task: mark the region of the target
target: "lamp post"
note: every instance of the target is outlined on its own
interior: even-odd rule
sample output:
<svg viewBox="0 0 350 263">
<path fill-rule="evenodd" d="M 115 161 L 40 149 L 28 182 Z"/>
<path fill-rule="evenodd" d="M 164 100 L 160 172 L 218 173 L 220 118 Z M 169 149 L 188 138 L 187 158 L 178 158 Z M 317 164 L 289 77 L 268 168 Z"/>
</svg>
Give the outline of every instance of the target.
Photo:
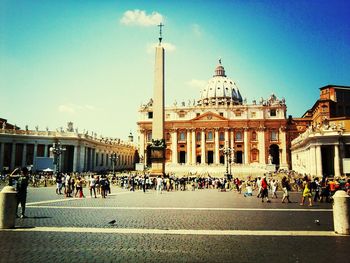
<svg viewBox="0 0 350 263">
<path fill-rule="evenodd" d="M 63 152 L 66 151 L 66 148 L 61 145 L 60 142 L 56 142 L 58 143 L 54 143 L 52 147 L 50 147 L 50 151 L 53 153 L 54 157 L 54 164 L 56 164 L 56 172 L 55 170 L 56 176 L 60 171 L 60 157 Z"/>
<path fill-rule="evenodd" d="M 108 158 L 110 158 L 112 162 L 113 176 L 115 172 L 115 168 L 118 158 L 119 158 L 116 153 L 112 153 L 112 155 Z"/>
<path fill-rule="evenodd" d="M 231 164 L 234 160 L 232 156 L 233 153 L 234 155 L 234 148 L 228 147 L 224 147 L 220 149 L 223 153 L 226 159 L 226 175 L 229 180 L 232 175 L 231 174 Z M 230 167 L 230 172 L 229 170 Z"/>
</svg>

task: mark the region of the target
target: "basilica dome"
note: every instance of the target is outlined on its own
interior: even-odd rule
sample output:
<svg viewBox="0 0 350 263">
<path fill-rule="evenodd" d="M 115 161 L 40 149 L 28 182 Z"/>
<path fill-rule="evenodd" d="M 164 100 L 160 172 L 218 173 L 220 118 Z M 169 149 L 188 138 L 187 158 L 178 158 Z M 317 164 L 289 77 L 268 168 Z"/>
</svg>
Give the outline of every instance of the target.
<svg viewBox="0 0 350 263">
<path fill-rule="evenodd" d="M 214 104 L 225 104 L 229 103 L 240 104 L 242 103 L 242 97 L 239 90 L 236 85 L 234 81 L 229 78 L 225 75 L 225 69 L 221 64 L 221 60 L 219 60 L 219 65 L 216 67 L 214 76 L 209 80 L 206 86 L 202 89 L 201 94 L 201 99 L 199 100 L 199 104 L 205 104 L 203 105 Z"/>
</svg>

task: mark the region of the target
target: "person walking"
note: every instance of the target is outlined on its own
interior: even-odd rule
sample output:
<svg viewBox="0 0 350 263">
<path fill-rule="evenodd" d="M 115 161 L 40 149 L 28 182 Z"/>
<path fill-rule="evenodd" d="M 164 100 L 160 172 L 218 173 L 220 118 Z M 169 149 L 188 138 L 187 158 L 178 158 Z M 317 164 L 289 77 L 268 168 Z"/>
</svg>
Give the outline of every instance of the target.
<svg viewBox="0 0 350 263">
<path fill-rule="evenodd" d="M 269 204 L 271 202 L 268 197 L 268 184 L 266 180 L 266 176 L 263 176 L 261 180 L 261 196 L 262 202 L 264 202 L 264 198 L 266 198 L 266 200 Z"/>
<path fill-rule="evenodd" d="M 146 191 L 146 189 L 147 177 L 145 173 L 144 176 L 142 180 L 142 187 L 144 194 Z"/>
<path fill-rule="evenodd" d="M 309 201 L 309 206 L 312 206 L 312 200 L 311 185 L 309 180 L 307 176 L 305 176 L 304 179 L 303 186 L 304 188 L 302 194 L 302 199 L 300 203 L 301 206 L 304 205 L 304 202 L 307 197 Z"/>
<path fill-rule="evenodd" d="M 91 174 L 91 176 L 89 180 L 89 185 L 90 195 L 92 199 L 92 193 L 94 193 L 94 197 L 97 198 L 96 195 L 96 179 L 93 174 L 92 176 Z"/>
<path fill-rule="evenodd" d="M 283 194 L 282 201 L 283 204 L 286 199 L 287 199 L 288 203 L 292 203 L 291 202 L 289 198 L 289 192 L 291 188 L 286 176 L 285 175 L 282 179 L 281 183 L 282 185 Z"/>
<path fill-rule="evenodd" d="M 105 175 L 102 175 L 100 179 L 100 186 L 101 190 L 100 190 L 102 198 L 106 198 L 107 192 L 107 181 Z"/>
<path fill-rule="evenodd" d="M 57 195 L 61 195 L 62 194 L 61 189 L 62 191 L 62 176 L 59 172 L 56 177 L 56 193 Z"/>
<path fill-rule="evenodd" d="M 274 179 L 273 179 L 270 184 L 271 186 L 272 194 L 272 198 L 276 198 L 276 199 L 278 198 L 277 194 L 278 182 Z"/>
<path fill-rule="evenodd" d="M 76 189 L 75 198 L 79 192 L 79 196 L 80 198 L 85 197 L 83 193 L 83 180 L 79 175 L 78 177 L 75 183 L 76 183 Z"/>
<path fill-rule="evenodd" d="M 157 190 L 157 195 L 158 193 L 162 194 L 163 181 L 161 177 L 159 175 L 157 178 L 157 182 L 156 186 Z"/>
<path fill-rule="evenodd" d="M 313 201 L 316 202 L 320 201 L 321 197 L 320 196 L 321 186 L 318 179 L 319 178 L 315 178 L 313 183 L 313 187 L 312 188 L 314 189 L 315 195 Z"/>
<path fill-rule="evenodd" d="M 258 189 L 257 194 L 257 198 L 260 198 L 262 193 L 261 183 L 261 179 L 259 176 L 256 181 L 256 185 Z"/>
<path fill-rule="evenodd" d="M 24 166 L 21 170 L 21 175 L 18 177 L 16 186 L 17 196 L 16 194 L 17 199 L 16 214 L 17 219 L 19 217 L 17 213 L 19 204 L 21 204 L 21 214 L 20 218 L 27 218 L 26 214 L 25 216 L 26 201 L 27 193 L 27 189 L 29 182 L 28 169 L 25 167 Z"/>
<path fill-rule="evenodd" d="M 68 173 L 65 179 L 65 186 L 66 184 L 65 192 L 65 196 L 68 197 L 73 197 L 71 196 L 72 190 L 72 184 L 71 177 Z"/>
</svg>

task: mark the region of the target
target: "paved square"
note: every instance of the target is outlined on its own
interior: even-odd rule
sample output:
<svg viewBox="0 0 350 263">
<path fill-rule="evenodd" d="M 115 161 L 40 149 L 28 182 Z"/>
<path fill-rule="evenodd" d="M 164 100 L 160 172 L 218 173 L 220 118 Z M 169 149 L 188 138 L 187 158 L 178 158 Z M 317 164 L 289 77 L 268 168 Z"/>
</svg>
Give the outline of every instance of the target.
<svg viewBox="0 0 350 263">
<path fill-rule="evenodd" d="M 73 198 L 69 199 L 56 195 L 54 188 L 29 188 L 27 207 L 28 219 L 16 219 L 16 229 L 0 231 L 0 262 L 180 262 L 328 262 L 332 260 L 339 262 L 349 262 L 348 249 L 350 245 L 350 237 L 334 235 L 333 230 L 332 208 L 330 204 L 317 204 L 312 208 L 299 206 L 300 193 L 293 193 L 291 197 L 293 204 L 282 204 L 280 199 L 272 199 L 272 203 L 263 203 L 256 197 L 244 197 L 235 192 L 219 192 L 215 190 L 206 190 L 167 192 L 161 194 L 151 191 L 144 193 L 140 191 L 132 192 L 118 188 L 112 188 L 112 194 L 105 199 L 99 198 Z M 115 219 L 114 225 L 108 223 Z M 315 224 L 316 218 L 321 224 Z"/>
</svg>

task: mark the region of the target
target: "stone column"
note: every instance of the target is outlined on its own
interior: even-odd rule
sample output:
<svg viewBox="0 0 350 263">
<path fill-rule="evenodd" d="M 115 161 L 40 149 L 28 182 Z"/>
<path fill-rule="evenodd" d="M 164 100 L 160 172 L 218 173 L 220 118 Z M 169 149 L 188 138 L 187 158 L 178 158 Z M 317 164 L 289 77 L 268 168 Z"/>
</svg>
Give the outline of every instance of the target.
<svg viewBox="0 0 350 263">
<path fill-rule="evenodd" d="M 4 155 L 4 151 L 5 143 L 0 143 L 0 173 L 3 169 Z"/>
<path fill-rule="evenodd" d="M 78 157 L 77 150 L 77 146 L 73 146 L 73 172 L 77 172 L 78 170 L 77 164 L 78 162 L 77 155 Z"/>
<path fill-rule="evenodd" d="M 90 156 L 89 160 L 90 158 L 90 163 L 88 165 L 88 170 L 92 171 L 93 169 L 93 150 L 94 149 L 90 148 Z"/>
<path fill-rule="evenodd" d="M 196 129 L 192 130 L 192 155 L 191 153 L 192 160 L 192 164 L 196 164 L 196 143 L 197 145 L 196 138 L 196 130 L 194 130 Z"/>
<path fill-rule="evenodd" d="M 249 144 L 248 139 L 248 128 L 244 128 L 244 164 L 248 164 L 249 162 L 249 152 L 248 154 L 249 149 L 248 144 Z"/>
<path fill-rule="evenodd" d="M 337 177 L 341 176 L 340 165 L 339 148 L 339 146 L 338 145 L 334 145 L 334 176 Z"/>
<path fill-rule="evenodd" d="M 37 149 L 38 145 L 36 141 L 34 144 L 33 159 L 33 164 L 36 168 L 36 161 L 37 153 Z"/>
<path fill-rule="evenodd" d="M 14 141 L 12 144 L 11 160 L 10 170 L 13 170 L 15 166 L 16 149 L 16 144 Z"/>
<path fill-rule="evenodd" d="M 191 130 L 189 129 L 187 129 L 186 141 L 187 143 L 187 151 L 186 156 L 187 154 L 186 163 L 187 165 L 191 164 Z"/>
<path fill-rule="evenodd" d="M 220 157 L 219 148 L 219 130 L 217 127 L 215 130 L 215 164 L 219 164 L 220 162 L 219 155 Z"/>
<path fill-rule="evenodd" d="M 204 127 L 201 131 L 201 164 L 205 164 L 206 162 L 206 153 L 205 149 L 206 151 L 205 142 L 206 144 L 205 137 L 205 131 Z"/>
<path fill-rule="evenodd" d="M 79 164 L 78 163 L 79 167 L 79 172 L 83 172 L 85 169 L 85 154 L 86 150 L 85 146 L 82 146 L 81 144 L 80 149 Z"/>
<path fill-rule="evenodd" d="M 321 177 L 323 177 L 322 162 L 321 146 L 319 145 L 317 145 L 316 148 L 316 169 L 317 171 L 316 176 Z"/>
<path fill-rule="evenodd" d="M 259 163 L 264 165 L 266 164 L 265 151 L 265 132 L 263 128 L 259 129 L 258 130 L 258 134 L 259 156 Z"/>
<path fill-rule="evenodd" d="M 95 163 L 97 170 L 99 170 L 100 162 L 100 153 L 98 152 L 96 152 L 96 158 Z M 117 165 L 118 163 L 120 157 L 118 157 L 117 161 Z M 117 156 L 119 156 L 118 153 Z"/>
<path fill-rule="evenodd" d="M 173 164 L 177 164 L 178 162 L 177 144 L 177 129 L 174 129 L 172 132 L 171 139 L 172 137 L 172 162 Z"/>
<path fill-rule="evenodd" d="M 44 157 L 48 157 L 48 145 L 44 145 Z"/>
<path fill-rule="evenodd" d="M 287 151 L 286 138 L 286 134 L 285 129 L 283 126 L 280 130 L 281 146 L 281 156 L 280 167 L 283 168 L 288 168 L 287 160 L 287 156 L 286 151 Z"/>
<path fill-rule="evenodd" d="M 26 166 L 27 164 L 26 158 L 27 156 L 27 144 L 24 143 L 23 145 L 22 160 L 22 167 Z"/>
<path fill-rule="evenodd" d="M 233 148 L 234 148 L 234 133 L 233 129 L 231 129 L 230 136 L 230 147 Z"/>
<path fill-rule="evenodd" d="M 140 131 L 140 137 L 139 148 L 139 152 L 143 159 L 143 163 L 145 163 L 146 159 L 145 160 L 146 155 L 145 150 L 145 131 L 146 130 L 142 129 Z"/>
<path fill-rule="evenodd" d="M 309 151 L 309 169 L 306 170 L 309 170 L 311 175 L 314 176 L 318 175 L 317 174 L 317 169 L 316 152 L 316 147 L 313 145 L 311 145 Z"/>
</svg>

